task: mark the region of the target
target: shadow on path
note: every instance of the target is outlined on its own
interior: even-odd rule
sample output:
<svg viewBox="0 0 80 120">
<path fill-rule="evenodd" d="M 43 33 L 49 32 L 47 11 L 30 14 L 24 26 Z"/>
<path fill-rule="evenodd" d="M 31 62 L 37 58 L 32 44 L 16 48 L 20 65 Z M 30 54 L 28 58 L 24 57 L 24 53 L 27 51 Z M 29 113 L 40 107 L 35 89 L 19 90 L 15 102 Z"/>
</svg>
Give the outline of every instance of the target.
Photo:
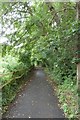
<svg viewBox="0 0 80 120">
<path fill-rule="evenodd" d="M 8 111 L 3 117 L 6 118 L 64 118 L 64 114 L 62 110 L 58 107 L 58 103 L 59 103 L 57 98 L 54 94 L 54 92 L 51 86 L 48 82 L 46 76 L 46 75 L 42 69 L 36 69 L 34 72 L 32 79 L 24 89 L 24 90 L 20 92 L 17 98 L 12 104 Z"/>
</svg>

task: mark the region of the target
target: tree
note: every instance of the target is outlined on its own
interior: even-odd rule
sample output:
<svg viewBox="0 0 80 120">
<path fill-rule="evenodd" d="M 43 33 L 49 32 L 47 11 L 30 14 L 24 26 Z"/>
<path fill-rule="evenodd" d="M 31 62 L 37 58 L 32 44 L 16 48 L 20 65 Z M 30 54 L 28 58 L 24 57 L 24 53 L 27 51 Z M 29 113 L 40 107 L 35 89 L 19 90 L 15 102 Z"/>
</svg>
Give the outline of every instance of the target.
<svg viewBox="0 0 80 120">
<path fill-rule="evenodd" d="M 76 3 L 53 3 L 47 2 L 49 3 L 38 2 L 36 5 L 35 3 L 31 5 L 31 4 L 27 2 L 23 3 L 19 2 L 14 2 L 16 3 L 6 3 L 8 4 L 3 3 L 3 8 L 2 6 L 3 11 L 2 20 L 2 24 L 5 29 L 3 29 L 3 32 L 8 39 L 10 43 L 11 47 L 10 46 L 11 49 L 8 48 L 10 47 L 6 47 L 6 54 L 8 50 L 10 54 L 18 57 L 19 55 L 19 60 L 24 63 L 25 63 L 26 66 L 31 65 L 37 64 L 38 63 L 42 64 L 48 68 L 50 73 L 53 77 L 56 82 L 58 85 L 62 85 L 66 86 L 64 87 L 63 92 L 65 89 L 70 92 L 70 88 L 69 91 L 67 86 L 72 85 L 77 86 L 76 85 L 76 78 L 75 80 L 76 74 L 76 70 L 75 57 L 76 35 L 75 35 L 77 30 L 75 18 L 76 14 L 76 6 L 75 8 Z M 72 106 L 74 105 L 71 102 L 72 109 L 70 109 L 69 114 L 74 113 L 71 115 L 75 114 L 76 109 L 74 109 L 76 105 Z M 6 32 L 8 28 L 11 29 L 9 30 L 14 29 L 14 31 L 7 34 L 7 32 Z M 78 7 L 80 6 L 77 6 L 77 13 L 79 13 L 79 8 Z M 79 74 L 79 63 L 78 65 L 78 76 Z M 71 91 L 71 95 L 74 91 L 77 91 L 73 88 L 73 92 Z M 79 42 L 79 35 L 77 35 L 78 37 L 78 44 Z M 79 43 L 77 47 L 80 52 L 79 47 Z M 71 90 L 72 89 L 73 86 L 70 86 Z M 77 19 L 79 19 L 79 14 L 78 15 Z M 67 83 L 64 85 L 64 82 Z M 5 53 L 5 51 L 2 52 Z M 79 75 L 78 78 L 79 80 Z M 64 100 L 63 103 L 64 105 Z M 73 113 L 72 111 L 73 108 Z"/>
</svg>

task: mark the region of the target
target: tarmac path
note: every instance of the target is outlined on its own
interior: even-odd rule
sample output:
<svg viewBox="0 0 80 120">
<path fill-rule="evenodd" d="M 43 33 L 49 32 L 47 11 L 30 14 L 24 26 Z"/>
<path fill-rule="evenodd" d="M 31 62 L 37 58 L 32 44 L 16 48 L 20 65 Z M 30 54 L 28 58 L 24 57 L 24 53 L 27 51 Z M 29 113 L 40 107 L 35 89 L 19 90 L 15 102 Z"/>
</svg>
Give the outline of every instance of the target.
<svg viewBox="0 0 80 120">
<path fill-rule="evenodd" d="M 64 115 L 63 111 L 59 108 L 58 103 L 59 105 L 58 98 L 55 96 L 54 91 L 52 87 L 47 80 L 45 72 L 41 69 L 36 69 L 34 72 L 33 76 L 30 82 L 25 86 L 24 85 L 24 89 L 19 93 L 17 97 L 11 105 L 9 109 L 5 115 L 4 114 L 3 118 L 65 118 Z"/>
</svg>

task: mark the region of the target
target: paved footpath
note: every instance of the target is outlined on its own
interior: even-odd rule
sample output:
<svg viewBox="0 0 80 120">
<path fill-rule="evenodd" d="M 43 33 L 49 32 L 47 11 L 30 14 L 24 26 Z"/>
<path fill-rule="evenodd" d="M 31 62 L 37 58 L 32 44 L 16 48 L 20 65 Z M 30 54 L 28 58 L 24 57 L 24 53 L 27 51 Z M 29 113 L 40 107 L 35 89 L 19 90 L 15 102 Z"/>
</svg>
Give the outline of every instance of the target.
<svg viewBox="0 0 80 120">
<path fill-rule="evenodd" d="M 38 69 L 36 70 L 35 70 L 32 78 L 30 82 L 25 86 L 24 85 L 24 89 L 20 92 L 15 100 L 11 105 L 8 111 L 3 117 L 6 118 L 64 118 L 64 114 L 62 110 L 60 109 L 58 105 L 59 103 L 57 98 L 54 93 L 54 91 L 52 87 L 48 82 L 46 76 L 46 75 L 42 69 Z"/>
</svg>

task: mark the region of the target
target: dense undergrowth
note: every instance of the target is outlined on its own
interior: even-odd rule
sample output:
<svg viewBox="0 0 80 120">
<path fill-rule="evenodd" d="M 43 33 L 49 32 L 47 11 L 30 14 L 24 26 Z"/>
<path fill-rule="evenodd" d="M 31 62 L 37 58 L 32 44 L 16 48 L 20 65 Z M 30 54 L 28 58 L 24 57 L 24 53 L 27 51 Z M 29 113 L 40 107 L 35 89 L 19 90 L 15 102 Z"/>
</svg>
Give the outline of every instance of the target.
<svg viewBox="0 0 80 120">
<path fill-rule="evenodd" d="M 53 86 L 53 90 L 54 88 L 57 96 L 58 96 L 60 104 L 60 106 L 64 111 L 66 117 L 69 118 L 74 118 L 74 120 L 77 116 L 77 103 L 78 105 L 77 100 L 77 89 L 76 80 L 76 76 L 73 77 L 74 76 L 70 76 L 68 77 L 64 76 L 62 76 L 66 78 L 64 80 L 62 84 L 62 79 L 64 79 L 60 77 L 58 73 L 57 75 L 58 79 L 57 79 L 53 76 L 56 76 L 52 73 L 51 72 L 48 67 L 47 69 L 46 67 L 46 71 L 50 77 L 50 79 L 54 85 Z M 72 80 L 72 77 L 74 78 Z M 61 80 L 61 84 L 60 82 Z"/>
<path fill-rule="evenodd" d="M 1 105 L 2 104 L 2 108 L 3 114 L 7 109 L 7 108 L 10 103 L 15 98 L 16 94 L 19 90 L 23 84 L 24 83 L 26 82 L 24 78 L 24 76 L 26 76 L 30 70 L 32 68 L 30 62 L 29 64 L 28 60 L 26 64 L 26 58 L 25 60 L 25 64 L 23 59 L 23 62 L 20 55 L 20 58 L 15 56 L 15 57 L 11 55 L 6 55 L 6 56 L 0 59 L 0 78 L 1 82 L 2 94 L 2 98 L 1 97 L 0 100 L 1 102 L 1 98 L 2 99 L 2 103 L 0 102 L 0 107 Z"/>
</svg>

